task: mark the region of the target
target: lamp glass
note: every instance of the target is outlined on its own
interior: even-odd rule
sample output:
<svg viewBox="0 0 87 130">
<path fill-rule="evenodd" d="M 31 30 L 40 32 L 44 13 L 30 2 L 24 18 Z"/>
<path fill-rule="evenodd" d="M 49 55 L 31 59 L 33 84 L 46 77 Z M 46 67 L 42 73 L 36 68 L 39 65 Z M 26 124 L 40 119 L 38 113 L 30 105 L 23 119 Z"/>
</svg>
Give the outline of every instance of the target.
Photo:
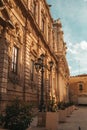
<svg viewBox="0 0 87 130">
<path fill-rule="evenodd" d="M 54 61 L 50 61 L 49 63 L 51 69 L 52 68 L 54 63 L 52 62 Z"/>
<path fill-rule="evenodd" d="M 45 56 L 42 52 L 42 54 L 40 56 L 43 61 L 45 57 Z"/>
<path fill-rule="evenodd" d="M 37 63 L 35 63 L 35 68 L 38 73 L 39 71 L 39 66 L 41 66 Z"/>
</svg>

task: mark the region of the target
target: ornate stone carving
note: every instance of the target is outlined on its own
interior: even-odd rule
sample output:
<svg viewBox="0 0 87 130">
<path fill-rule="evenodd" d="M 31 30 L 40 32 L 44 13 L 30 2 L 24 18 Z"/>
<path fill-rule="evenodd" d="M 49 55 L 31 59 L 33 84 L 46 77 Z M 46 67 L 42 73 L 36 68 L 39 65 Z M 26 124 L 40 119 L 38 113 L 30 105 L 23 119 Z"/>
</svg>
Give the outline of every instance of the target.
<svg viewBox="0 0 87 130">
<path fill-rule="evenodd" d="M 8 5 L 9 3 L 10 8 L 13 8 L 13 4 L 12 0 L 8 0 Z"/>
</svg>

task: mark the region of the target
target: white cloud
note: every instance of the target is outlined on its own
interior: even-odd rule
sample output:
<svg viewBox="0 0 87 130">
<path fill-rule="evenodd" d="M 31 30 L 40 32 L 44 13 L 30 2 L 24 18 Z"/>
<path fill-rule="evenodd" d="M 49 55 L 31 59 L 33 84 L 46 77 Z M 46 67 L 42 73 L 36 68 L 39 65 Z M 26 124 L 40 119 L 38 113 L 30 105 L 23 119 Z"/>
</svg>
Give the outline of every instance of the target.
<svg viewBox="0 0 87 130">
<path fill-rule="evenodd" d="M 80 45 L 83 50 L 87 50 L 87 42 L 86 41 L 82 41 L 80 44 Z"/>
<path fill-rule="evenodd" d="M 67 43 L 68 47 L 67 51 L 73 54 L 80 54 L 81 52 L 85 53 L 84 50 L 86 51 L 87 49 L 87 42 L 85 41 L 81 41 L 80 43 L 74 43 L 76 44 L 69 43 L 68 44 Z"/>
<path fill-rule="evenodd" d="M 82 73 L 87 73 L 87 59 L 86 61 L 87 57 L 87 41 L 82 41 L 79 43 L 73 43 L 75 44 L 71 43 L 68 43 L 67 45 L 68 49 L 67 54 L 68 52 L 67 57 L 68 61 L 71 75 L 76 75 Z"/>
<path fill-rule="evenodd" d="M 67 51 L 73 54 L 77 54 L 76 50 L 74 49 L 68 48 Z"/>
</svg>

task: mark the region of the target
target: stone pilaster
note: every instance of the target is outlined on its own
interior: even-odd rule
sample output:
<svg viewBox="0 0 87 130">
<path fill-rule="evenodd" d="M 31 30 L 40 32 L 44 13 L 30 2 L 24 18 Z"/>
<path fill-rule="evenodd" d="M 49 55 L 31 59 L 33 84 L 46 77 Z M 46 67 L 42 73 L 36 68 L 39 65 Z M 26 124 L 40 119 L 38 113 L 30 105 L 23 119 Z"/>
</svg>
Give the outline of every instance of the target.
<svg viewBox="0 0 87 130">
<path fill-rule="evenodd" d="M 7 83 L 8 69 L 8 44 L 5 39 L 0 37 L 0 110 L 2 107 L 2 110 L 4 106 L 5 108 L 5 103 L 4 103 L 7 99 Z M 2 102 L 3 100 L 3 104 Z"/>
</svg>

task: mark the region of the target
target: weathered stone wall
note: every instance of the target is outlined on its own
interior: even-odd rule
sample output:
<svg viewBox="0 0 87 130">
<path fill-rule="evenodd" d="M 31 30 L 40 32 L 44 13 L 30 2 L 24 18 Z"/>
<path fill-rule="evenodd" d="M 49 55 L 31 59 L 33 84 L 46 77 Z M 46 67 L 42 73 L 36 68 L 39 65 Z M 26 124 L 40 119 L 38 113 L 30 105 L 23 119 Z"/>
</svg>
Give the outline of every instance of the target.
<svg viewBox="0 0 87 130">
<path fill-rule="evenodd" d="M 2 103 L 3 107 L 5 107 L 5 103 L 7 100 L 7 84 L 8 70 L 8 45 L 7 41 L 3 38 L 0 38 L 0 99 L 2 102 L 0 104 L 0 110 L 3 110 L 1 106 Z"/>
<path fill-rule="evenodd" d="M 32 2 L 32 0 L 24 1 L 11 0 L 7 1 L 4 0 L 3 3 L 6 7 L 2 8 L 2 10 L 0 10 L 1 17 L 0 22 L 0 36 L 1 34 L 0 41 L 0 102 L 2 105 L 2 101 L 6 101 L 1 99 L 3 98 L 2 97 L 3 93 L 6 94 L 6 99 L 9 102 L 13 100 L 13 99 L 17 97 L 22 100 L 29 102 L 32 102 L 38 105 L 40 101 L 41 97 L 41 73 L 39 72 L 37 73 L 35 69 L 35 65 L 33 68 L 33 79 L 31 78 L 32 76 L 32 60 L 34 63 L 43 52 L 45 55 L 45 59 L 44 64 L 46 65 L 44 71 L 44 100 L 47 105 L 49 98 L 55 97 L 55 101 L 59 101 L 59 95 L 63 95 L 58 93 L 64 93 L 65 97 L 67 96 L 65 87 L 66 87 L 68 82 L 69 72 L 67 62 L 65 56 L 66 58 L 66 46 L 63 40 L 63 31 L 61 31 L 62 26 L 60 20 L 56 21 L 59 22 L 54 26 L 58 27 L 53 29 L 53 22 L 55 23 L 52 18 L 50 14 L 49 5 L 48 6 L 45 0 L 39 1 L 39 0 Z M 17 47 L 18 51 L 18 55 L 17 72 L 16 74 L 12 72 L 12 61 L 13 47 Z M 49 61 L 51 61 L 51 60 L 54 62 L 53 66 L 52 71 L 49 71 Z M 60 92 L 58 88 L 61 88 L 61 83 L 59 82 L 62 82 L 62 88 Z M 60 71 L 59 69 L 62 65 L 62 70 Z M 64 59 L 62 63 L 60 59 Z M 6 30 L 1 29 L 6 27 Z M 60 74 L 62 78 L 59 78 Z M 6 44 L 9 43 L 8 45 Z"/>
</svg>

